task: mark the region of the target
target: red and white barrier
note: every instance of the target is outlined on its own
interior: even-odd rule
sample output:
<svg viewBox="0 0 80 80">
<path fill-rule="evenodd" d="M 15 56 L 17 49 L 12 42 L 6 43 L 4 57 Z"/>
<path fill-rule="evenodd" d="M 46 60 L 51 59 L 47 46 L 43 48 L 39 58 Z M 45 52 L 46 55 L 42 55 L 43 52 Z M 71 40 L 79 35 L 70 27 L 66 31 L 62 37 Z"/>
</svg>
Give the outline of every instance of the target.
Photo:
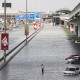
<svg viewBox="0 0 80 80">
<path fill-rule="evenodd" d="M 34 30 L 37 30 L 37 23 L 34 23 Z"/>
</svg>

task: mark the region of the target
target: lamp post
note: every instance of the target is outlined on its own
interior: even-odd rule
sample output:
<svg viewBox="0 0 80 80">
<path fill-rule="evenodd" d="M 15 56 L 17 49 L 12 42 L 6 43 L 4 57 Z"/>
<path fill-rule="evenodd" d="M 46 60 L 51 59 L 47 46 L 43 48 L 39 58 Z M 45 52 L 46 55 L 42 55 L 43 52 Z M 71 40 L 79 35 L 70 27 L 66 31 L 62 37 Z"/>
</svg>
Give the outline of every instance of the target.
<svg viewBox="0 0 80 80">
<path fill-rule="evenodd" d="M 4 0 L 4 33 L 6 33 L 6 0 Z M 6 62 L 6 50 L 4 50 L 4 62 Z"/>
<path fill-rule="evenodd" d="M 26 27 L 27 25 L 27 0 L 26 1 Z"/>
<path fill-rule="evenodd" d="M 29 26 L 27 24 L 27 0 L 26 1 L 26 26 L 25 27 Z M 27 41 L 27 34 L 26 36 L 26 43 Z"/>
<path fill-rule="evenodd" d="M 6 33 L 6 0 L 4 0 L 4 33 Z"/>
<path fill-rule="evenodd" d="M 27 21 L 27 0 L 26 1 L 26 19 L 25 30 L 26 40 L 26 44 L 27 42 L 27 37 L 29 34 L 29 27 Z"/>
<path fill-rule="evenodd" d="M 6 34 L 6 7 L 11 7 L 11 3 L 6 3 L 6 0 L 4 0 L 4 3 L 2 3 L 2 7 L 4 7 L 4 33 L 1 34 L 1 50 L 4 50 L 4 62 L 6 62 L 6 50 L 8 50 L 9 40 L 9 36 L 7 32 Z"/>
</svg>

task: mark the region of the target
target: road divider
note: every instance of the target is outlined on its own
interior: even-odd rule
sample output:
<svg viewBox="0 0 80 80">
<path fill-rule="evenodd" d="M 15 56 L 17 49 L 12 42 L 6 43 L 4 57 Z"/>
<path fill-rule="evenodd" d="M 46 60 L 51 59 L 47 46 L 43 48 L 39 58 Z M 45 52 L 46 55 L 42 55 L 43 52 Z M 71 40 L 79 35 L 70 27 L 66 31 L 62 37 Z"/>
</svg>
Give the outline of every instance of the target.
<svg viewBox="0 0 80 80">
<path fill-rule="evenodd" d="M 40 28 L 33 33 L 28 37 L 27 38 L 27 42 L 26 40 L 26 39 L 25 39 L 15 47 L 11 50 L 8 52 L 7 53 L 5 56 L 6 56 L 6 62 L 4 62 L 4 55 L 0 60 L 0 70 L 5 67 L 5 65 L 15 57 L 15 55 L 16 55 L 21 51 L 23 47 L 29 43 L 39 32 L 44 28 L 42 27 Z"/>
</svg>

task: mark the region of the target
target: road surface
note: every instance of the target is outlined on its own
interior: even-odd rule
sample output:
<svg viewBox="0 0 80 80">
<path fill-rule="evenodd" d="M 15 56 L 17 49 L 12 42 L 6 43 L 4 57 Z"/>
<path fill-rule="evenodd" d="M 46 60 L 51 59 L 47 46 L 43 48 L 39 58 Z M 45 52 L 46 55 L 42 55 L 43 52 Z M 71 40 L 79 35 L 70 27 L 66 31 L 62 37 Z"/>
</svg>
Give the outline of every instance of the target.
<svg viewBox="0 0 80 80">
<path fill-rule="evenodd" d="M 80 65 L 76 65 L 66 64 L 66 61 L 64 59 L 72 54 L 74 54 L 78 52 L 78 51 L 75 47 L 69 39 L 68 41 L 68 37 L 66 33 L 62 28 L 63 27 L 57 26 L 53 26 L 49 24 L 46 24 L 41 32 L 32 40 L 18 53 L 14 59 L 10 61 L 11 62 L 7 64 L 7 66 L 0 71 L 0 80 L 80 80 L 80 75 L 74 76 L 63 76 L 63 72 L 66 67 L 69 66 L 78 66 Z M 42 76 L 41 69 L 41 64 L 43 64 L 44 68 L 44 73 Z"/>
</svg>

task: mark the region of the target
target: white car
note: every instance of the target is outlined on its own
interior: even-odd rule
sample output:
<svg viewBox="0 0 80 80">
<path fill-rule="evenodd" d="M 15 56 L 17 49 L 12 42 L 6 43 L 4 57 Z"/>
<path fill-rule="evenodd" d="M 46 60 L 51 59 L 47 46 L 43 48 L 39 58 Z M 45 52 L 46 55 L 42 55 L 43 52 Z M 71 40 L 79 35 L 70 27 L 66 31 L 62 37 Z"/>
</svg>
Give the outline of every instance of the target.
<svg viewBox="0 0 80 80">
<path fill-rule="evenodd" d="M 80 74 L 79 68 L 77 67 L 68 67 L 63 71 L 64 75 L 76 75 Z"/>
</svg>

